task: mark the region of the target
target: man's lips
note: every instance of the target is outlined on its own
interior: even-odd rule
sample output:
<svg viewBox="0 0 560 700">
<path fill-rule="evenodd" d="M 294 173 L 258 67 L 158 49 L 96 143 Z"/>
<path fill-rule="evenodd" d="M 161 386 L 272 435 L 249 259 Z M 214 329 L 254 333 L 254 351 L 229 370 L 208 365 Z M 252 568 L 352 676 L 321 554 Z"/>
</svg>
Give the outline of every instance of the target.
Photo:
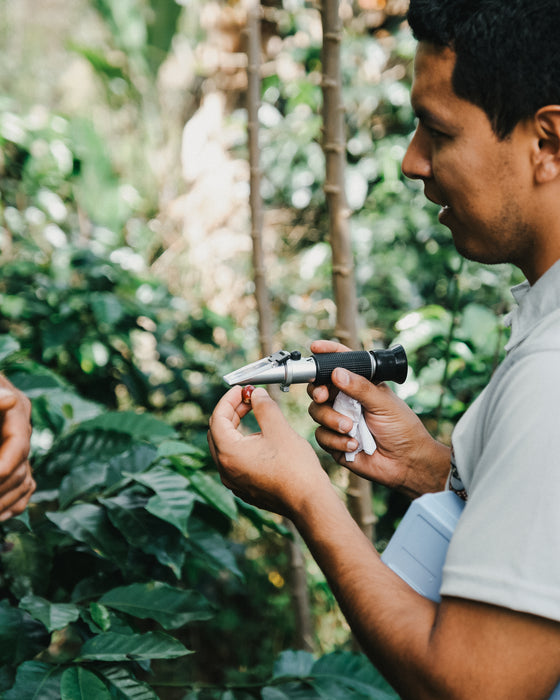
<svg viewBox="0 0 560 700">
<path fill-rule="evenodd" d="M 448 208 L 449 205 L 445 204 L 443 200 L 440 198 L 431 195 L 426 192 L 424 193 L 425 197 L 433 203 L 444 208 Z"/>
<path fill-rule="evenodd" d="M 443 202 L 441 198 L 431 195 L 425 192 L 425 197 L 433 203 L 441 207 L 438 218 L 441 223 L 449 215 L 451 210 L 449 205 Z"/>
</svg>

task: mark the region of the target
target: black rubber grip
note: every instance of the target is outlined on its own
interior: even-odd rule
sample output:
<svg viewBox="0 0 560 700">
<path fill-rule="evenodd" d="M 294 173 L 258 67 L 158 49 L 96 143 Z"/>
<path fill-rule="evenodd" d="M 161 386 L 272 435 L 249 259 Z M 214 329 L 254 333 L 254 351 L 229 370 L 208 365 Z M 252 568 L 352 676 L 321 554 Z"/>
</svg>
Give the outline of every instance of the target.
<svg viewBox="0 0 560 700">
<path fill-rule="evenodd" d="M 388 350 L 370 351 L 353 351 L 338 353 L 312 354 L 316 364 L 316 371 L 315 384 L 330 384 L 332 371 L 337 367 L 342 367 L 363 377 L 377 384 L 386 381 L 393 381 L 402 384 L 406 379 L 408 368 L 406 353 L 402 345 L 398 345 Z"/>
<path fill-rule="evenodd" d="M 330 383 L 332 371 L 338 367 L 343 367 L 348 370 L 366 378 L 370 381 L 373 376 L 375 364 L 372 355 L 367 351 L 351 351 L 340 353 L 330 353 L 312 354 L 317 367 L 317 373 L 315 379 L 315 384 L 323 384 Z"/>
</svg>

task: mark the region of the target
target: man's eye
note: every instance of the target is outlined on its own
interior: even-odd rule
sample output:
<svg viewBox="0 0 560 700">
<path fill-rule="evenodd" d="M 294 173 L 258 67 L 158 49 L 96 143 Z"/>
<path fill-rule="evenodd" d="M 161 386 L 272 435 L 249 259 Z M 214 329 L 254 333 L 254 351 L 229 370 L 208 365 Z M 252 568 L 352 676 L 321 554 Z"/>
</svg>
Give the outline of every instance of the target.
<svg viewBox="0 0 560 700">
<path fill-rule="evenodd" d="M 442 131 L 434 127 L 420 121 L 419 124 L 420 127 L 424 132 L 427 135 L 432 139 L 440 139 L 445 137 L 447 135 Z"/>
<path fill-rule="evenodd" d="M 435 138 L 442 138 L 446 135 L 444 133 L 436 129 L 427 127 L 426 130 L 430 137 Z"/>
</svg>

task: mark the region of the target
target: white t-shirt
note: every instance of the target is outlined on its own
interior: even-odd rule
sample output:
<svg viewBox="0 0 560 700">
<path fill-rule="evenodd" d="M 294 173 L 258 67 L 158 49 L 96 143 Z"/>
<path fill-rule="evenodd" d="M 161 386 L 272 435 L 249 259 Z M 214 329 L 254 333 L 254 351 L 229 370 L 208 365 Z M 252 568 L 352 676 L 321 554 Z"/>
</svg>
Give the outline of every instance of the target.
<svg viewBox="0 0 560 700">
<path fill-rule="evenodd" d="M 458 423 L 453 435 L 454 458 L 461 479 L 468 494 L 468 501 L 451 540 L 443 572 L 441 594 L 486 602 L 560 621 L 560 260 L 531 287 L 526 283 L 513 289 L 518 306 L 511 315 L 511 337 L 506 347 L 507 355 L 486 388 Z"/>
</svg>

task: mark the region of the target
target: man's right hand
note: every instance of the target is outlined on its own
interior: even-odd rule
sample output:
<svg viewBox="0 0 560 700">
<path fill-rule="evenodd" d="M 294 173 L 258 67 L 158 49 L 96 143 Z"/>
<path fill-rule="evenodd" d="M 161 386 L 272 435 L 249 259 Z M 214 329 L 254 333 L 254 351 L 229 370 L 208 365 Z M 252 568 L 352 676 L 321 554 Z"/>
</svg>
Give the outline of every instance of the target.
<svg viewBox="0 0 560 700">
<path fill-rule="evenodd" d="M 443 490 L 449 473 L 450 461 L 450 449 L 433 439 L 413 411 L 384 384 L 374 385 L 366 379 L 338 367 L 333 373 L 331 386 L 317 386 L 309 383 L 308 392 L 313 401 L 309 408 L 310 415 L 320 426 L 316 431 L 316 437 L 320 446 L 332 455 L 335 460 L 361 476 L 398 490 L 413 498 L 428 492 Z M 348 435 L 353 421 L 332 409 L 333 400 L 340 389 L 363 405 L 365 420 L 377 443 L 377 448 L 372 456 L 360 451 L 353 462 L 346 462 L 345 453 L 354 450 L 357 446 Z M 346 346 L 330 341 L 314 341 L 310 350 L 314 353 L 349 351 Z"/>
</svg>

